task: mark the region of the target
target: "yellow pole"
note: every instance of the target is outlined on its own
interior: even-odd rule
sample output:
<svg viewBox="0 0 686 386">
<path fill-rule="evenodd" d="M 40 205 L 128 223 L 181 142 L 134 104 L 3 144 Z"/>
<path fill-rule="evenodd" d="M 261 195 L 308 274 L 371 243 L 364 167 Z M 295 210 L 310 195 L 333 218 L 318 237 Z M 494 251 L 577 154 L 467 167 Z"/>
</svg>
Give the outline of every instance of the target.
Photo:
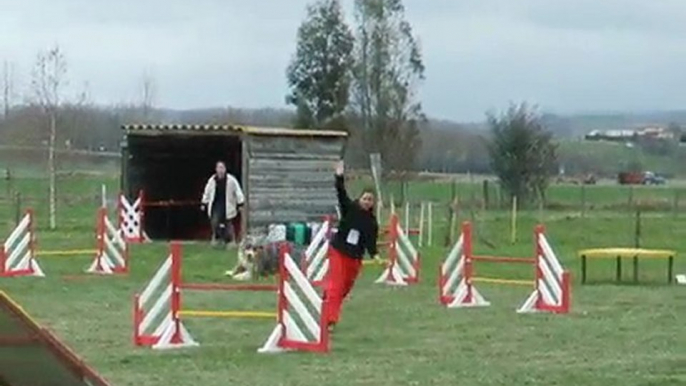
<svg viewBox="0 0 686 386">
<path fill-rule="evenodd" d="M 534 286 L 534 281 L 528 280 L 501 279 L 495 278 L 477 277 L 473 277 L 472 280 L 474 282 L 489 283 L 494 284 L 511 285 Z"/>
<path fill-rule="evenodd" d="M 363 263 L 364 266 L 369 266 L 376 265 L 383 266 L 387 265 L 388 261 L 387 259 L 379 259 L 379 261 L 373 260 L 364 260 Z"/>
<path fill-rule="evenodd" d="M 57 250 L 55 251 L 37 251 L 35 256 L 60 256 L 79 255 L 83 255 L 94 254 L 98 252 L 97 250 Z"/>
<path fill-rule="evenodd" d="M 514 244 L 516 243 L 516 237 L 517 231 L 516 233 L 517 221 L 517 196 L 513 196 L 512 201 L 511 223 L 511 243 Z"/>
<path fill-rule="evenodd" d="M 192 310 L 182 310 L 179 312 L 180 316 L 193 317 L 211 317 L 234 318 L 262 318 L 275 319 L 278 315 L 274 312 L 243 311 L 214 311 Z"/>
</svg>

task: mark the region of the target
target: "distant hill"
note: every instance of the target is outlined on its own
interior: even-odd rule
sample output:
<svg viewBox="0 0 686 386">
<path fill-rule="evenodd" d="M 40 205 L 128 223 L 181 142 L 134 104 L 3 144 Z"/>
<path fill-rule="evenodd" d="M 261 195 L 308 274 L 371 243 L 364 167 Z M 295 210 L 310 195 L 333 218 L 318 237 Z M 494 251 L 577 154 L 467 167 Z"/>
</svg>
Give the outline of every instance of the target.
<svg viewBox="0 0 686 386">
<path fill-rule="evenodd" d="M 686 129 L 686 110 L 672 112 L 587 114 L 567 115 L 543 114 L 543 121 L 555 134 L 560 144 L 560 162 L 570 174 L 592 172 L 601 175 L 611 175 L 632 165 L 640 164 L 655 171 L 676 174 L 683 173 L 682 165 L 686 164 L 686 146 L 679 147 L 675 144 L 659 143 L 631 148 L 618 144 L 595 143 L 582 140 L 585 134 L 593 130 L 629 130 L 646 126 L 667 126 L 674 123 Z M 273 127 L 291 127 L 294 120 L 294 110 L 279 108 L 249 109 L 245 108 L 221 107 L 188 110 L 158 109 L 147 111 L 135 106 L 67 106 L 60 114 L 60 129 L 58 133 L 58 148 L 74 150 L 118 152 L 122 137 L 121 125 L 133 123 L 185 124 L 198 123 L 219 124 L 217 123 Z M 472 122 L 462 123 L 449 120 L 429 119 L 428 128 L 421 131 L 422 144 L 417 159 L 415 169 L 449 173 L 490 173 L 491 169 L 486 144 L 490 133 L 485 122 Z M 14 147 L 46 145 L 44 120 L 36 106 L 16 106 L 8 117 L 0 117 L 0 144 Z M 348 151 L 346 156 L 351 165 L 366 165 L 368 158 L 360 151 Z M 25 154 L 28 161 L 43 162 L 44 153 Z M 5 151 L 4 159 L 16 158 L 17 150 L 12 153 Z M 359 150 L 362 146 L 350 146 Z"/>
<path fill-rule="evenodd" d="M 555 133 L 556 136 L 566 138 L 581 137 L 590 131 L 595 130 L 629 130 L 649 126 L 661 126 L 666 127 L 671 124 L 675 124 L 681 126 L 686 126 L 686 110 L 681 111 L 650 112 L 636 113 L 600 113 L 588 114 L 566 115 L 544 114 L 543 119 L 548 128 Z"/>
<path fill-rule="evenodd" d="M 591 130 L 629 130 L 649 126 L 667 126 L 671 124 L 686 126 L 686 110 L 679 111 L 647 112 L 632 113 L 628 112 L 587 113 L 563 115 L 559 114 L 543 113 L 542 118 L 547 127 L 559 138 L 581 138 Z M 291 126 L 294 118 L 294 111 L 284 108 L 262 108 L 258 109 L 236 108 L 231 107 L 225 108 L 218 107 L 190 110 L 180 110 L 162 109 L 156 110 L 160 123 L 183 123 L 228 122 L 238 124 L 268 126 Z M 429 126 L 440 131 L 449 130 L 454 130 L 466 132 L 479 132 L 487 130 L 486 122 L 462 122 L 451 120 L 429 118 Z"/>
</svg>

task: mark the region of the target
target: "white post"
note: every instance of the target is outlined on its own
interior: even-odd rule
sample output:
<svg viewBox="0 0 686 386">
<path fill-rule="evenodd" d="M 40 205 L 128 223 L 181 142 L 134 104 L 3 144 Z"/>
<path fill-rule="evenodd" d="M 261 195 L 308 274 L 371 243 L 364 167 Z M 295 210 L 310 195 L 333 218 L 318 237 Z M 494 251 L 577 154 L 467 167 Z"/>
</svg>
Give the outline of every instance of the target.
<svg viewBox="0 0 686 386">
<path fill-rule="evenodd" d="M 432 223 L 433 225 L 432 216 L 432 209 L 433 205 L 432 201 L 427 203 L 428 207 L 428 238 L 427 243 L 429 247 L 431 247 L 433 238 L 432 235 Z"/>
<path fill-rule="evenodd" d="M 405 211 L 404 216 L 405 221 L 404 222 L 404 226 L 407 232 L 409 232 L 411 228 L 410 223 L 410 218 L 409 214 L 410 210 L 410 206 L 408 201 L 406 201 L 404 211 Z"/>
<path fill-rule="evenodd" d="M 101 186 L 101 204 L 102 208 L 107 208 L 107 199 L 106 186 L 107 185 L 103 184 Z"/>
<path fill-rule="evenodd" d="M 420 210 L 419 231 L 419 244 L 418 242 L 419 247 L 423 247 L 424 231 L 424 227 L 425 207 L 425 202 L 422 201 L 420 204 Z"/>
</svg>

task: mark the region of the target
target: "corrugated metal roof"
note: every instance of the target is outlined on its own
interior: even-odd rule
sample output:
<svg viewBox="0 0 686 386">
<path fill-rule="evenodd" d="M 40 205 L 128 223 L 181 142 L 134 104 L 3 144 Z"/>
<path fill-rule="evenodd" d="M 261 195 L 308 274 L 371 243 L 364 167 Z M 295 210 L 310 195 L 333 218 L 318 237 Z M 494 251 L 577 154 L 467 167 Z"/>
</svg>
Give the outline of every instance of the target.
<svg viewBox="0 0 686 386">
<path fill-rule="evenodd" d="M 325 130 L 294 129 L 288 128 L 272 128 L 248 127 L 244 127 L 244 131 L 253 134 L 278 135 L 308 136 L 327 136 L 344 137 L 348 135 L 345 131 Z"/>
<path fill-rule="evenodd" d="M 121 126 L 123 130 L 131 132 L 132 131 L 229 131 L 238 132 L 243 131 L 243 127 L 231 125 L 207 124 L 128 124 Z"/>
<path fill-rule="evenodd" d="M 167 132 L 171 133 L 216 132 L 239 133 L 245 133 L 259 135 L 276 135 L 299 136 L 345 137 L 347 133 L 343 131 L 323 130 L 312 130 L 268 127 L 258 127 L 231 125 L 225 124 L 129 124 L 122 126 L 122 129 L 129 133 L 142 132 Z"/>
</svg>

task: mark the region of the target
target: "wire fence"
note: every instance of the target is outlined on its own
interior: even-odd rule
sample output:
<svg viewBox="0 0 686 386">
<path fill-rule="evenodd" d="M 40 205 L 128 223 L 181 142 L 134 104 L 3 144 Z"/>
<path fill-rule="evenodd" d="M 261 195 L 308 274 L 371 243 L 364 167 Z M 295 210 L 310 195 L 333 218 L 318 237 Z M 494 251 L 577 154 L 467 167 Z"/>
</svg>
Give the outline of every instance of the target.
<svg viewBox="0 0 686 386">
<path fill-rule="evenodd" d="M 666 186 L 622 185 L 609 183 L 600 185 L 588 185 L 556 184 L 548 187 L 543 197 L 527 201 L 517 200 L 518 210 L 574 211 L 584 215 L 594 211 L 634 212 L 638 209 L 645 212 L 650 211 L 671 213 L 677 215 L 686 211 L 686 186 Z M 449 204 L 471 211 L 495 211 L 512 210 L 513 198 L 493 179 L 484 179 L 479 181 L 467 182 L 456 180 L 393 182 L 384 184 L 382 190 L 386 200 L 392 198 L 396 205 L 402 205 L 406 201 L 430 201 Z"/>
<path fill-rule="evenodd" d="M 636 213 L 640 213 L 648 223 L 654 218 L 686 219 L 686 186 L 629 186 L 613 184 L 585 185 L 551 185 L 547 191 L 545 199 L 532 202 L 519 202 L 513 207 L 513 201 L 493 178 L 461 178 L 417 180 L 406 182 L 391 181 L 381 185 L 386 206 L 378 209 L 379 220 L 382 226 L 388 223 L 391 198 L 403 226 L 417 230 L 422 226 L 424 245 L 440 246 L 449 245 L 459 233 L 459 225 L 466 220 L 475 224 L 476 233 L 496 233 L 504 240 L 509 239 L 513 209 L 523 228 L 530 222 L 545 223 L 567 218 L 619 218 L 626 227 L 622 234 L 632 234 Z M 103 185 L 105 189 L 105 202 L 113 216 L 119 189 L 119 176 L 115 173 L 99 171 L 95 172 L 63 173 L 57 177 L 57 222 L 60 231 L 90 231 L 94 228 L 97 210 L 103 203 Z M 0 179 L 0 230 L 9 232 L 26 208 L 33 208 L 39 229 L 48 229 L 48 179 L 43 177 L 13 175 Z M 350 195 L 369 185 L 369 181 L 362 179 L 350 181 Z M 523 232 L 515 237 L 523 237 Z"/>
<path fill-rule="evenodd" d="M 658 229 L 662 233 L 686 219 L 686 188 L 678 185 L 666 186 L 621 185 L 608 183 L 596 185 L 555 184 L 549 187 L 543 200 L 521 201 L 509 196 L 494 179 L 454 178 L 450 179 L 401 182 L 397 181 L 386 182 L 381 186 L 387 213 L 391 198 L 396 208 L 404 208 L 408 203 L 411 209 L 411 222 L 415 225 L 418 221 L 420 202 L 431 202 L 433 207 L 433 244 L 443 246 L 451 245 L 459 235 L 461 222 L 470 221 L 474 226 L 475 232 L 485 245 L 511 245 L 517 240 L 530 237 L 528 230 L 537 223 L 553 223 L 557 226 L 563 226 L 566 222 L 577 227 L 595 226 L 607 222 L 609 228 L 603 230 L 604 234 L 613 233 L 621 234 L 621 246 L 643 246 L 645 237 L 636 231 L 637 223 L 648 224 L 646 229 Z M 367 184 L 365 180 L 354 180 L 354 189 L 360 189 Z M 580 232 L 584 240 L 591 236 Z M 401 220 L 405 217 L 401 212 Z"/>
</svg>

